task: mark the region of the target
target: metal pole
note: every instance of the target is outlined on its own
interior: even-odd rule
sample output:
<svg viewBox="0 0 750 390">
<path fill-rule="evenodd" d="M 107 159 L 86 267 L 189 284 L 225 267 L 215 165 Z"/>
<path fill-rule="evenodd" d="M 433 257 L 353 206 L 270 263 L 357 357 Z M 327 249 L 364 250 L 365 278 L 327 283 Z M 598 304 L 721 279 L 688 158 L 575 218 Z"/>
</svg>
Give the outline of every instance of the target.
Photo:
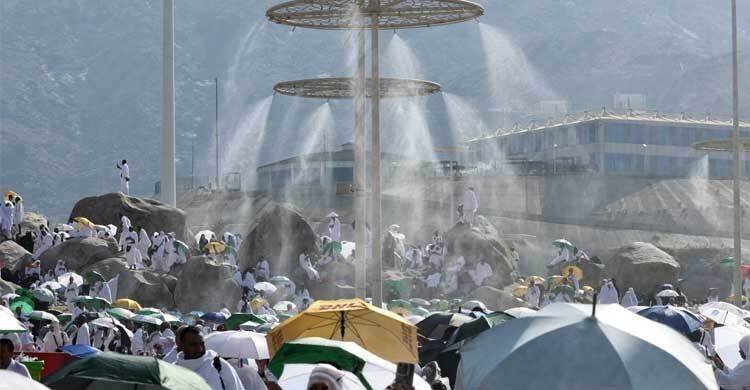
<svg viewBox="0 0 750 390">
<path fill-rule="evenodd" d="M 176 178 L 175 155 L 175 132 L 174 67 L 174 39 L 173 0 L 163 0 L 163 86 L 162 114 L 161 155 L 160 173 L 161 181 L 161 200 L 166 204 L 176 207 Z"/>
<path fill-rule="evenodd" d="M 733 154 L 733 195 L 734 217 L 734 254 L 736 265 L 734 277 L 735 305 L 742 306 L 741 255 L 741 230 L 740 189 L 741 166 L 740 161 L 739 126 L 738 93 L 738 65 L 737 42 L 737 21 L 736 0 L 731 0 L 732 16 L 732 35 L 733 97 L 733 130 L 732 134 Z"/>
<path fill-rule="evenodd" d="M 355 92 L 354 103 L 355 109 L 354 128 L 354 170 L 353 175 L 354 207 L 356 252 L 355 257 L 355 296 L 362 299 L 366 298 L 366 240 L 366 205 L 365 198 L 366 194 L 365 183 L 366 174 L 365 165 L 366 156 L 365 137 L 365 33 L 362 29 L 358 33 L 358 55 L 355 76 Z"/>
<path fill-rule="evenodd" d="M 195 138 L 191 138 L 191 190 L 195 190 L 194 183 L 194 177 L 195 179 L 194 170 L 195 167 L 194 162 L 194 148 Z"/>
<path fill-rule="evenodd" d="M 372 192 L 372 253 L 374 274 L 372 278 L 372 292 L 373 304 L 378 307 L 382 307 L 382 244 L 381 221 L 381 172 L 380 117 L 380 95 L 379 72 L 379 46 L 377 9 L 380 1 L 370 2 L 373 9 L 371 20 L 371 73 L 372 93 L 371 102 L 372 114 L 371 145 L 372 152 L 371 161 L 371 173 L 370 177 Z"/>
<path fill-rule="evenodd" d="M 218 100 L 218 78 L 215 78 L 215 169 L 217 189 L 221 188 L 220 187 L 220 178 L 219 155 L 219 127 L 218 123 L 219 119 Z"/>
</svg>

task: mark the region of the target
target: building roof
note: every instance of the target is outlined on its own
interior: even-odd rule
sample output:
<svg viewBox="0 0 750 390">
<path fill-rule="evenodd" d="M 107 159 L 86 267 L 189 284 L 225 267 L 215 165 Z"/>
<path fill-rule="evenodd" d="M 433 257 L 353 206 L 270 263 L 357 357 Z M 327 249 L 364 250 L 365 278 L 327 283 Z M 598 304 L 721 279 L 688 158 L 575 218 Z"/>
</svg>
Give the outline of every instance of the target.
<svg viewBox="0 0 750 390">
<path fill-rule="evenodd" d="M 549 128 L 573 125 L 603 120 L 606 121 L 624 121 L 658 123 L 697 125 L 708 127 L 732 127 L 732 121 L 725 118 L 714 118 L 707 116 L 702 119 L 696 119 L 689 115 L 685 114 L 668 114 L 656 112 L 643 111 L 614 112 L 604 110 L 597 112 L 587 112 L 569 115 L 562 119 L 555 122 L 549 121 L 541 125 L 533 122 L 527 127 L 523 128 L 516 126 L 512 128 L 501 129 L 497 129 L 494 134 L 489 134 L 467 140 L 468 143 L 519 133 L 526 133 L 540 131 Z M 743 128 L 750 128 L 750 123 L 742 121 L 738 124 Z"/>
<path fill-rule="evenodd" d="M 277 161 L 263 165 L 256 169 L 260 169 L 273 166 L 290 164 L 303 161 L 309 162 L 332 161 L 354 161 L 354 151 L 351 149 L 343 149 L 343 150 L 328 152 L 318 152 L 305 155 L 300 155 Z M 381 160 L 405 160 L 403 156 L 395 154 L 382 152 L 381 155 Z M 371 154 L 368 150 L 367 155 Z"/>
</svg>

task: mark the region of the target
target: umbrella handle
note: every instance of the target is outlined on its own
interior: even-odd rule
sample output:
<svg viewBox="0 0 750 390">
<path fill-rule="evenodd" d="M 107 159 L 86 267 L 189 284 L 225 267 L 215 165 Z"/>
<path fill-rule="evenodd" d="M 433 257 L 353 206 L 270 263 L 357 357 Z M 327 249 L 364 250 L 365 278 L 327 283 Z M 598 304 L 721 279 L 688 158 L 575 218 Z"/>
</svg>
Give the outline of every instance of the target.
<svg viewBox="0 0 750 390">
<path fill-rule="evenodd" d="M 593 295 L 592 310 L 592 318 L 595 318 L 597 300 L 598 296 L 598 293 L 594 293 Z"/>
</svg>

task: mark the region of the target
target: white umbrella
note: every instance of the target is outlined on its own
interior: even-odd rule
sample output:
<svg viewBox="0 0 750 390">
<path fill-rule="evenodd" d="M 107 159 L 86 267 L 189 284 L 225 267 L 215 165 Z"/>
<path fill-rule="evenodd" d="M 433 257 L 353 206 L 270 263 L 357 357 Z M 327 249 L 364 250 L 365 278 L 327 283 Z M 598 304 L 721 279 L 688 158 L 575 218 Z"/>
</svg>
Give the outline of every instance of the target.
<svg viewBox="0 0 750 390">
<path fill-rule="evenodd" d="M 60 224 L 55 227 L 61 232 L 71 232 L 74 230 L 75 230 L 73 226 L 66 224 Z"/>
<path fill-rule="evenodd" d="M 625 309 L 627 310 L 637 314 L 639 312 L 645 309 L 649 308 L 649 306 L 630 306 Z"/>
<path fill-rule="evenodd" d="M 33 311 L 27 315 L 28 318 L 34 320 L 45 320 L 55 322 L 59 322 L 59 320 L 52 314 L 47 312 L 41 311 Z"/>
<path fill-rule="evenodd" d="M 341 244 L 341 253 L 340 253 L 343 258 L 349 258 L 354 252 L 356 248 L 356 244 L 355 242 L 347 241 L 342 241 Z"/>
<path fill-rule="evenodd" d="M 194 237 L 197 244 L 200 240 L 201 235 L 204 235 L 206 239 L 210 241 L 213 236 L 215 236 L 215 234 L 213 231 L 207 230 L 201 230 L 203 231 L 199 231 Z"/>
<path fill-rule="evenodd" d="M 17 333 L 26 332 L 27 329 L 25 327 L 22 323 L 18 321 L 10 311 L 10 310 L 0 310 L 0 334 L 7 333 Z M 5 307 L 1 306 L 0 307 L 5 309 Z"/>
<path fill-rule="evenodd" d="M 257 291 L 262 291 L 266 294 L 268 295 L 272 294 L 276 292 L 277 288 L 276 286 L 268 282 L 259 282 L 254 285 L 254 289 Z"/>
<path fill-rule="evenodd" d="M 239 325 L 240 330 L 245 331 L 252 331 L 264 324 L 252 321 L 248 321 Z"/>
<path fill-rule="evenodd" d="M 3 295 L 1 298 L 9 303 L 12 299 L 19 297 L 20 295 L 13 293 L 10 293 Z"/>
<path fill-rule="evenodd" d="M 662 297 L 660 298 L 668 297 L 670 298 L 679 297 L 679 293 L 676 292 L 676 291 L 669 289 L 661 291 L 658 294 L 657 292 L 657 297 Z"/>
<path fill-rule="evenodd" d="M 504 312 L 516 318 L 522 318 L 527 316 L 536 314 L 537 312 L 536 311 L 526 307 L 515 307 L 517 308 L 513 308 L 505 310 Z"/>
<path fill-rule="evenodd" d="M 205 341 L 206 349 L 214 350 L 219 356 L 227 358 L 243 358 L 256 360 L 269 359 L 270 357 L 266 340 L 266 335 L 264 334 L 246 331 L 225 331 L 221 332 L 214 332 L 205 337 Z"/>
<path fill-rule="evenodd" d="M 80 275 L 74 272 L 68 272 L 61 275 L 57 278 L 57 280 L 60 284 L 66 288 L 68 287 L 70 277 L 73 277 L 73 281 L 77 284 L 76 285 L 80 287 L 83 283 L 83 277 Z"/>
<path fill-rule="evenodd" d="M 161 325 L 163 321 L 153 316 L 149 316 L 138 314 L 130 318 L 130 321 L 142 323 L 155 325 L 159 326 Z"/>
<path fill-rule="evenodd" d="M 99 327 L 108 328 L 106 329 L 111 329 L 115 328 L 115 324 L 113 320 L 113 318 L 101 317 L 89 322 L 89 324 Z"/>
<path fill-rule="evenodd" d="M 314 364 L 285 364 L 283 372 L 277 384 L 284 389 L 307 389 L 307 385 L 311 374 L 316 365 Z M 345 372 L 339 383 L 342 388 L 349 390 L 366 390 L 366 388 L 353 373 Z"/>
<path fill-rule="evenodd" d="M 419 306 L 431 306 L 431 303 L 428 301 L 424 299 L 420 298 L 412 298 L 408 301 L 412 304 Z"/>
<path fill-rule="evenodd" d="M 168 313 L 162 313 L 154 315 L 154 316 L 162 320 L 170 323 L 183 322 L 180 318 L 172 314 Z"/>
<path fill-rule="evenodd" d="M 44 288 L 40 288 L 38 289 L 34 289 L 32 292 L 33 297 L 41 302 L 52 303 L 56 301 L 56 298 L 54 294 L 51 290 Z"/>
<path fill-rule="evenodd" d="M 714 328 L 714 346 L 717 353 L 728 368 L 732 369 L 736 367 L 742 360 L 739 354 L 739 340 L 743 337 L 750 334 L 750 330 L 742 326 L 731 325 L 729 326 L 722 326 Z"/>
<path fill-rule="evenodd" d="M 7 370 L 0 370 L 0 389 L 12 389 L 35 390 L 50 390 L 48 387 L 28 377 L 20 375 L 14 372 Z"/>
<path fill-rule="evenodd" d="M 704 310 L 713 309 L 720 309 L 725 310 L 741 318 L 746 318 L 750 315 L 750 311 L 740 308 L 730 303 L 719 301 L 715 301 L 713 302 L 709 302 L 704 304 L 699 307 L 699 311 L 702 313 Z"/>
<path fill-rule="evenodd" d="M 725 325 L 741 325 L 745 324 L 744 319 L 731 312 L 727 310 L 716 308 L 706 308 L 700 307 L 700 314 L 710 319 L 718 324 Z"/>
<path fill-rule="evenodd" d="M 500 383 L 503 388 L 516 389 L 524 388 L 533 389 L 559 388 L 562 382 L 566 388 L 613 389 L 718 389 L 711 366 L 687 338 L 670 328 L 624 309 L 619 305 L 596 305 L 596 316 L 592 318 L 592 305 L 553 303 L 533 315 L 510 321 L 485 331 L 461 347 L 461 359 L 457 375 L 459 382 L 456 388 L 471 389 L 497 388 Z M 539 356 L 551 356 L 551 359 L 538 359 Z"/>
<path fill-rule="evenodd" d="M 288 312 L 296 310 L 296 306 L 293 302 L 287 301 L 279 301 L 273 306 L 273 310 L 275 311 L 282 312 Z M 291 305 L 291 310 L 289 309 L 289 305 Z"/>
<path fill-rule="evenodd" d="M 48 289 L 52 291 L 56 291 L 65 288 L 62 284 L 56 281 L 50 281 L 42 283 L 39 287 L 40 288 L 44 288 Z"/>
<path fill-rule="evenodd" d="M 425 317 L 417 315 L 409 315 L 404 318 L 413 325 L 415 325 L 425 319 Z"/>
</svg>

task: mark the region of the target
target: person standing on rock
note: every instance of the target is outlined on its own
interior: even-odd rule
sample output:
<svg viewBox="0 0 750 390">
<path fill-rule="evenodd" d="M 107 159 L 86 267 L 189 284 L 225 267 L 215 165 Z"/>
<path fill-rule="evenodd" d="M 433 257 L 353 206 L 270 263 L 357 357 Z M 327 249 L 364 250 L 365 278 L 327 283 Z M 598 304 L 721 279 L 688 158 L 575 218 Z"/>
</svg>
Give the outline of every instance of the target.
<svg viewBox="0 0 750 390">
<path fill-rule="evenodd" d="M 124 195 L 129 196 L 129 184 L 130 178 L 129 171 L 129 167 L 126 160 L 122 160 L 121 164 L 118 164 L 117 167 L 120 171 L 120 190 Z"/>
<path fill-rule="evenodd" d="M 621 304 L 624 307 L 638 306 L 638 300 L 633 288 L 631 287 L 630 287 L 623 296 Z"/>
<path fill-rule="evenodd" d="M 341 242 L 341 226 L 338 213 L 332 212 L 328 215 L 329 221 L 328 227 L 329 229 L 329 235 L 332 241 L 337 242 Z"/>
<path fill-rule="evenodd" d="M 464 217 L 464 222 L 470 226 L 472 226 L 474 222 L 475 214 L 478 208 L 478 201 L 473 187 L 469 186 L 464 193 L 462 201 Z"/>
<path fill-rule="evenodd" d="M 130 219 L 126 216 L 122 214 L 119 214 L 121 222 L 120 236 L 118 243 L 121 249 L 124 251 L 125 241 L 129 236 L 131 231 L 131 227 L 132 225 Z"/>
<path fill-rule="evenodd" d="M 162 231 L 160 231 L 157 237 L 153 241 L 154 248 L 153 249 L 153 254 L 151 257 L 151 262 L 152 270 L 156 271 L 162 268 L 162 264 L 164 260 L 165 251 L 167 243 L 167 238 L 166 234 Z"/>
<path fill-rule="evenodd" d="M 16 234 L 21 236 L 22 232 L 22 226 L 21 226 L 25 214 L 23 205 L 21 197 L 16 196 L 14 200 L 15 205 L 14 210 L 14 223 L 17 227 Z"/>
<path fill-rule="evenodd" d="M 15 206 L 11 200 L 6 200 L 3 205 L 0 211 L 0 231 L 7 239 L 12 239 L 12 227 L 14 222 L 14 218 Z M 12 196 L 8 198 L 12 200 Z"/>
<path fill-rule="evenodd" d="M 72 313 L 75 306 L 75 302 L 72 302 L 78 297 L 79 291 L 78 286 L 75 282 L 72 276 L 70 276 L 68 282 L 64 295 L 66 299 L 66 303 L 68 308 L 68 311 Z"/>
<path fill-rule="evenodd" d="M 35 250 L 33 254 L 32 254 L 35 259 L 39 259 L 42 254 L 53 246 L 53 238 L 51 234 L 49 234 L 47 230 L 42 230 L 41 232 L 39 246 Z"/>
<path fill-rule="evenodd" d="M 146 230 L 142 227 L 138 227 L 137 247 L 141 253 L 142 256 L 147 256 L 149 248 L 151 247 L 152 243 L 150 239 L 149 235 Z"/>
<path fill-rule="evenodd" d="M 131 238 L 126 239 L 125 251 L 125 255 L 128 266 L 129 269 L 136 270 L 142 263 L 142 255 L 140 251 L 135 244 L 135 241 Z"/>
</svg>

